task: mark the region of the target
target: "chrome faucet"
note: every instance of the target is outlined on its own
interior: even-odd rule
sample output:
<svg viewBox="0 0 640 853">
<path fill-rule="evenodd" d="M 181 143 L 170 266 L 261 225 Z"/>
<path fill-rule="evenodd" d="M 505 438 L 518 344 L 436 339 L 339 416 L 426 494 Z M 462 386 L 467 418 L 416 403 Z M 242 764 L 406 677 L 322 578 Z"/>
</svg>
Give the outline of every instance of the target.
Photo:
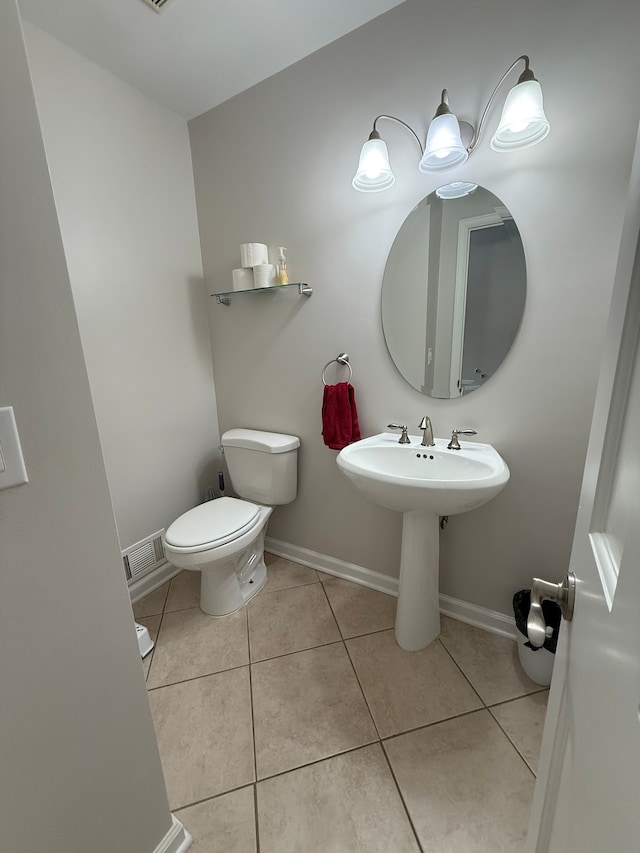
<svg viewBox="0 0 640 853">
<path fill-rule="evenodd" d="M 435 442 L 433 434 L 433 430 L 431 421 L 429 417 L 427 416 L 422 418 L 418 428 L 423 430 L 423 438 L 420 446 L 435 446 Z"/>
<path fill-rule="evenodd" d="M 402 432 L 398 443 L 403 444 L 410 444 L 410 440 L 407 433 L 407 426 L 398 424 L 391 423 L 387 425 L 387 428 L 392 429 L 400 429 Z"/>
</svg>

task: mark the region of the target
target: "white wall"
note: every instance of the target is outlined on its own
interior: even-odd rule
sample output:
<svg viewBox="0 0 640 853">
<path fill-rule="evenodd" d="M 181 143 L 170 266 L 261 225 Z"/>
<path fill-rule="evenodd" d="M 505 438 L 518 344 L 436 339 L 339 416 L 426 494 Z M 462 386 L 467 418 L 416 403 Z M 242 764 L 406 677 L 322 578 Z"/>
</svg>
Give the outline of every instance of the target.
<svg viewBox="0 0 640 853">
<path fill-rule="evenodd" d="M 509 0 L 461 0 L 453 6 L 412 0 L 190 123 L 204 269 L 210 291 L 227 289 L 241 242 L 256 240 L 289 247 L 291 280 L 306 280 L 316 288 L 310 300 L 286 293 L 237 298 L 229 308 L 210 302 L 214 368 L 221 426 L 257 426 L 301 435 L 300 484 L 297 502 L 274 512 L 269 533 L 278 539 L 397 576 L 401 517 L 365 501 L 337 471 L 335 453 L 321 444 L 321 367 L 343 350 L 350 354 L 364 435 L 379 432 L 392 420 L 415 425 L 428 412 L 440 437 L 455 427 L 475 427 L 479 440 L 494 443 L 511 466 L 511 484 L 494 502 L 470 514 L 453 518 L 442 538 L 441 589 L 458 598 L 509 614 L 512 593 L 537 575 L 560 578 L 567 566 L 639 111 L 637 88 L 640 60 L 636 45 L 640 8 L 634 0 L 586 0 L 576 6 L 547 1 L 515 7 Z M 376 114 L 391 112 L 424 133 L 445 85 L 458 117 L 476 121 L 500 74 L 525 50 L 544 89 L 552 131 L 543 145 L 507 156 L 492 152 L 487 137 L 469 161 L 450 178 L 476 180 L 504 201 L 521 230 L 528 266 L 528 294 L 523 323 L 509 358 L 485 387 L 459 400 L 426 399 L 401 380 L 387 354 L 380 323 L 380 287 L 387 254 L 400 225 L 417 202 L 443 181 L 417 173 L 418 148 L 406 132 L 389 122 L 379 127 L 389 146 L 397 183 L 388 193 L 362 195 L 350 187 L 360 151 Z"/>
<path fill-rule="evenodd" d="M 0 405 L 14 406 L 30 483 L 0 493 L 0 847 L 12 853 L 114 853 L 146 853 L 155 850 L 172 825 L 133 624 L 76 318 L 15 1 L 0 0 L 0 353 Z"/>
<path fill-rule="evenodd" d="M 202 500 L 207 487 L 217 482 L 219 440 L 202 268 L 197 227 L 192 169 L 186 121 L 153 103 L 116 78 L 32 26 L 25 25 L 27 45 L 52 181 L 120 540 L 122 549 L 171 523 L 179 514 Z"/>
</svg>

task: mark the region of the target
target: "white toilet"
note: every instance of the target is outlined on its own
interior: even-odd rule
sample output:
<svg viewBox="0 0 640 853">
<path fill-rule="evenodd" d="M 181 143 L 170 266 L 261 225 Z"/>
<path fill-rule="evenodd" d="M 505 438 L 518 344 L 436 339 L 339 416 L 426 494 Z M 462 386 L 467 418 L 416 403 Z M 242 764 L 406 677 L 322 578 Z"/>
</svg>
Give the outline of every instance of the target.
<svg viewBox="0 0 640 853">
<path fill-rule="evenodd" d="M 165 533 L 164 546 L 168 560 L 177 567 L 201 572 L 200 608 L 209 615 L 222 616 L 236 611 L 249 601 L 264 585 L 267 576 L 264 558 L 264 539 L 267 523 L 274 506 L 289 503 L 295 499 L 297 490 L 297 452 L 300 442 L 296 436 L 246 429 L 232 429 L 223 434 L 221 441 L 233 490 L 244 499 L 224 497 L 209 501 L 188 511 L 171 524 Z"/>
</svg>

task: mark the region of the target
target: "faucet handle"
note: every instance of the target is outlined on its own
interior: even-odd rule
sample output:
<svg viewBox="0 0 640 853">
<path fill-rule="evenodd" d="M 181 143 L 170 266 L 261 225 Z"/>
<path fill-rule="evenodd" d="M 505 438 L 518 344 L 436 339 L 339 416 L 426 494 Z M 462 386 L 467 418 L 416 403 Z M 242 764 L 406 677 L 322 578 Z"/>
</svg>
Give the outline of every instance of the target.
<svg viewBox="0 0 640 853">
<path fill-rule="evenodd" d="M 410 444 L 410 440 L 407 433 L 407 426 L 393 423 L 387 424 L 387 428 L 392 429 L 400 429 L 402 432 L 399 441 L 400 444 Z"/>
<path fill-rule="evenodd" d="M 463 430 L 453 429 L 452 432 L 451 439 L 448 445 L 447 444 L 447 449 L 457 450 L 461 449 L 458 439 L 458 435 L 469 435 L 467 436 L 477 435 L 477 431 L 470 429 Z"/>
</svg>

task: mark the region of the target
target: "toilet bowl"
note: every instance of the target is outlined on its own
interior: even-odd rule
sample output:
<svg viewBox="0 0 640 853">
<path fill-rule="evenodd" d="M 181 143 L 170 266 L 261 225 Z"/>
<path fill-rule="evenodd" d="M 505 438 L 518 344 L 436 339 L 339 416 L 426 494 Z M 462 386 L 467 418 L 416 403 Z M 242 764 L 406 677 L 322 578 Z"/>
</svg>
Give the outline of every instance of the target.
<svg viewBox="0 0 640 853">
<path fill-rule="evenodd" d="M 205 503 L 186 512 L 170 525 L 164 536 L 164 546 L 167 559 L 176 567 L 201 572 L 200 608 L 211 616 L 227 615 L 243 607 L 266 583 L 267 573 L 264 557 L 264 540 L 267 524 L 275 505 L 287 503 L 295 498 L 297 487 L 297 449 L 300 443 L 298 437 L 245 429 L 235 429 L 224 433 L 221 441 L 232 485 L 240 498 L 222 497 Z"/>
<path fill-rule="evenodd" d="M 265 585 L 267 574 L 264 559 L 264 539 L 266 524 L 274 508 L 259 506 L 237 498 L 223 497 L 188 511 L 169 527 L 165 535 L 165 551 L 170 562 L 178 568 L 202 571 L 200 606 L 205 613 L 216 616 L 226 615 L 239 609 Z"/>
</svg>

